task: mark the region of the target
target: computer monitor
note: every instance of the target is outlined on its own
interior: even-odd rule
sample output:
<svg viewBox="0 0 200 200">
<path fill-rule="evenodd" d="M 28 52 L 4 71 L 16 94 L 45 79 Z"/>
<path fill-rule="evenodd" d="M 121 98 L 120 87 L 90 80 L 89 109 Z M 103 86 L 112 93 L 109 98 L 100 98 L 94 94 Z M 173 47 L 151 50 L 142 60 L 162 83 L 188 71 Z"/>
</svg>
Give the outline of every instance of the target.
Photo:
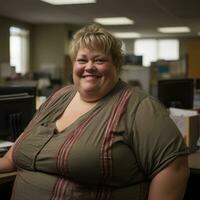
<svg viewBox="0 0 200 200">
<path fill-rule="evenodd" d="M 36 86 L 32 86 L 18 85 L 0 85 L 0 95 L 14 94 L 21 93 L 28 93 L 30 95 L 36 96 L 37 92 L 37 90 Z"/>
<path fill-rule="evenodd" d="M 158 98 L 167 108 L 172 107 L 180 108 L 185 109 L 193 109 L 194 88 L 194 84 L 193 79 L 170 79 L 166 80 L 159 80 L 158 83 Z"/>
<path fill-rule="evenodd" d="M 35 100 L 35 108 L 36 106 L 36 100 L 37 92 L 37 88 L 36 86 L 32 86 L 18 85 L 0 85 L 0 95 L 4 95 L 17 94 L 26 93 L 26 94 L 34 96 Z"/>
<path fill-rule="evenodd" d="M 29 95 L 25 94 L 21 93 L 23 94 L 13 95 L 0 95 L 0 139 L 3 140 L 15 141 L 17 137 L 21 134 L 32 118 L 36 110 L 35 107 L 35 98 L 33 95 Z"/>
<path fill-rule="evenodd" d="M 195 81 L 195 89 L 199 91 L 200 89 L 200 78 L 197 78 Z"/>
<path fill-rule="evenodd" d="M 124 63 L 122 64 L 127 65 L 141 65 L 142 67 L 143 61 L 143 56 L 140 56 L 132 54 L 127 54 L 125 55 L 124 56 Z"/>
</svg>

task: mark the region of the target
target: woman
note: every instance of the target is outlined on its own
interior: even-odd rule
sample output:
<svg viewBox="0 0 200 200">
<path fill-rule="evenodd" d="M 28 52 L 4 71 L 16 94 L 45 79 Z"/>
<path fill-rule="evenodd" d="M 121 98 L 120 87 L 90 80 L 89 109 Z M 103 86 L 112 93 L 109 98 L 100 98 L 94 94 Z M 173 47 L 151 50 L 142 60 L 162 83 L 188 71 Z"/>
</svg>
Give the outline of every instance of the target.
<svg viewBox="0 0 200 200">
<path fill-rule="evenodd" d="M 157 100 L 141 91 L 131 87 L 119 79 L 119 73 L 122 62 L 121 43 L 104 29 L 95 24 L 83 28 L 76 33 L 71 44 L 71 58 L 73 62 L 73 77 L 74 85 L 63 88 L 50 97 L 40 108 L 24 132 L 5 156 L 0 161 L 0 171 L 12 171 L 16 167 L 18 171 L 13 190 L 12 199 L 19 200 L 38 199 L 47 200 L 68 200 L 120 200 L 124 199 L 129 200 L 145 199 L 154 200 L 178 200 L 183 198 L 189 172 L 187 162 L 187 150 L 181 135 L 174 124 L 170 119 L 167 112 Z"/>
</svg>

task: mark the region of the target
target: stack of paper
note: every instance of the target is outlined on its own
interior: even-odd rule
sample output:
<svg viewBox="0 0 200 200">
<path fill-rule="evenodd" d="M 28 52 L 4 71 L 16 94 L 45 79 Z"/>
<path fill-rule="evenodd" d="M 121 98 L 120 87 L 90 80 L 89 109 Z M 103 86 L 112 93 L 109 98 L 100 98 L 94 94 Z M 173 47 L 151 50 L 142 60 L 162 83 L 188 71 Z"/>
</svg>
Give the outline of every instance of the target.
<svg viewBox="0 0 200 200">
<path fill-rule="evenodd" d="M 169 108 L 170 116 L 177 126 L 180 131 L 186 142 L 186 143 L 191 150 L 193 150 L 197 149 L 199 144 L 198 141 L 198 140 L 200 136 L 200 117 L 197 111 L 193 110 L 189 110 L 173 108 Z"/>
</svg>

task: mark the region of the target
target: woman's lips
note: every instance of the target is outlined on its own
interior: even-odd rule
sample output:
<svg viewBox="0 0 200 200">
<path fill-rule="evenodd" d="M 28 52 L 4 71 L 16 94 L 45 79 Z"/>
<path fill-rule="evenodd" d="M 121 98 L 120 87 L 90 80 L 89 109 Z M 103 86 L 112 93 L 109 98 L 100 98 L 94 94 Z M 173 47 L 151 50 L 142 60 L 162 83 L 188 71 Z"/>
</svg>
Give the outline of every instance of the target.
<svg viewBox="0 0 200 200">
<path fill-rule="evenodd" d="M 89 78 L 100 78 L 102 76 L 98 75 L 84 75 L 81 77 L 86 78 L 88 79 Z"/>
</svg>

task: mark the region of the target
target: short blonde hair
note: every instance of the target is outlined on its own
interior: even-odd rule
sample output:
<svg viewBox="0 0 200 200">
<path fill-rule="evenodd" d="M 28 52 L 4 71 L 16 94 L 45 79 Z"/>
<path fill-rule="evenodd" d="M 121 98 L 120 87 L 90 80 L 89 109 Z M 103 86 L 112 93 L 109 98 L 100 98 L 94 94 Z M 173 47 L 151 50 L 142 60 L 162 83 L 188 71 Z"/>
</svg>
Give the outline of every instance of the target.
<svg viewBox="0 0 200 200">
<path fill-rule="evenodd" d="M 111 55 L 113 64 L 117 67 L 117 71 L 120 71 L 122 64 L 122 57 L 123 59 L 122 50 L 122 42 L 116 38 L 110 33 L 107 31 L 101 26 L 98 24 L 94 23 L 92 24 L 84 27 L 75 33 L 70 45 L 70 55 L 72 62 L 74 62 L 78 53 L 79 49 L 84 48 L 99 50 L 103 52 L 107 55 Z"/>
</svg>

